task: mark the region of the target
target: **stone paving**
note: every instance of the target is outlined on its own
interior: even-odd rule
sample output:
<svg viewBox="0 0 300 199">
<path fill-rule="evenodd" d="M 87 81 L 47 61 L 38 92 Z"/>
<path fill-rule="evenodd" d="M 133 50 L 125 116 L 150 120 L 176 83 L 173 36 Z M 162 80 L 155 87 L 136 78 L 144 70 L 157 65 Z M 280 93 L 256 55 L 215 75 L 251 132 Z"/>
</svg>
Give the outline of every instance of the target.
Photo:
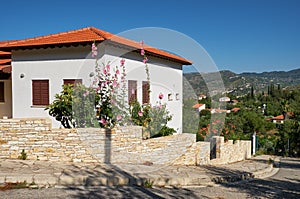
<svg viewBox="0 0 300 199">
<path fill-rule="evenodd" d="M 259 156 L 240 162 L 223 165 L 213 166 L 175 166 L 169 165 L 147 164 L 135 165 L 137 164 L 120 164 L 116 165 L 95 163 L 73 163 L 25 160 L 5 159 L 0 159 L 0 184 L 20 182 L 25 182 L 35 184 L 34 186 L 43 187 L 78 186 L 115 186 L 124 185 L 157 186 L 161 187 L 170 186 L 178 187 L 189 186 L 212 186 L 218 183 L 231 182 L 257 177 L 262 178 L 272 174 L 277 171 L 276 165 L 279 161 L 278 157 L 264 155 Z"/>
</svg>

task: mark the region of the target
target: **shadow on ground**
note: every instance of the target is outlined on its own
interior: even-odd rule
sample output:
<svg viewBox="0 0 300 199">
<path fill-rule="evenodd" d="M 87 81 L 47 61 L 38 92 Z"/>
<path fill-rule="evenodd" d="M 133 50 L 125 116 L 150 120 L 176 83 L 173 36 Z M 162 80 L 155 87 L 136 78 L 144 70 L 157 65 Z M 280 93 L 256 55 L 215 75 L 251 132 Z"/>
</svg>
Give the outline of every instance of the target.
<svg viewBox="0 0 300 199">
<path fill-rule="evenodd" d="M 289 159 L 289 161 L 282 161 L 280 164 L 280 169 L 279 174 L 269 178 L 263 179 L 254 179 L 249 181 L 238 183 L 231 183 L 223 184 L 221 185 L 227 188 L 233 188 L 240 192 L 248 193 L 250 195 L 255 198 L 265 197 L 266 198 L 300 198 L 300 159 Z"/>
</svg>

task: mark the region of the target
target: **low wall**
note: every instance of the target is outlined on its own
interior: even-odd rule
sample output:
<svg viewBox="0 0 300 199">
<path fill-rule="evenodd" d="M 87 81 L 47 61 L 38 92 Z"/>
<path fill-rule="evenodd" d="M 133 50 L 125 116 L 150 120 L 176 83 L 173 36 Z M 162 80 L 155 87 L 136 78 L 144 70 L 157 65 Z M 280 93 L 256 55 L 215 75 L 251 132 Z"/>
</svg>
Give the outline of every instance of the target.
<svg viewBox="0 0 300 199">
<path fill-rule="evenodd" d="M 224 137 L 220 136 L 214 136 L 211 143 L 212 146 L 215 146 L 216 150 L 216 158 L 211 160 L 209 164 L 223 164 L 235 162 L 240 161 L 251 158 L 251 141 L 245 140 L 236 140 L 234 143 L 233 140 L 229 140 L 226 142 L 224 142 Z"/>
<path fill-rule="evenodd" d="M 195 142 L 195 135 L 189 134 L 181 134 L 145 140 L 142 139 L 142 128 L 137 126 L 131 126 L 112 129 L 114 130 L 95 128 L 71 129 L 51 129 L 51 120 L 45 119 L 8 119 L 6 120 L 0 120 L 0 158 L 18 158 L 24 148 L 27 155 L 27 159 L 38 160 L 85 162 L 118 163 L 133 163 L 141 164 L 146 162 L 150 162 L 156 164 L 165 164 L 170 163 L 186 152 L 191 145 Z"/>
<path fill-rule="evenodd" d="M 146 162 L 156 164 L 191 165 L 221 164 L 238 161 L 251 157 L 251 141 L 237 141 L 234 145 L 231 141 L 224 143 L 224 137 L 215 137 L 213 142 L 217 142 L 216 148 L 218 158 L 211 160 L 211 142 L 195 142 L 196 139 L 195 134 L 181 134 L 145 140 L 142 139 L 143 135 L 142 128 L 137 126 L 118 127 L 112 130 L 96 128 L 72 129 L 52 129 L 50 119 L 34 119 L 12 119 L 0 120 L 0 158 L 18 158 L 24 148 L 28 159 L 37 160 L 85 162 L 116 163 L 123 163 L 142 164 Z"/>
</svg>

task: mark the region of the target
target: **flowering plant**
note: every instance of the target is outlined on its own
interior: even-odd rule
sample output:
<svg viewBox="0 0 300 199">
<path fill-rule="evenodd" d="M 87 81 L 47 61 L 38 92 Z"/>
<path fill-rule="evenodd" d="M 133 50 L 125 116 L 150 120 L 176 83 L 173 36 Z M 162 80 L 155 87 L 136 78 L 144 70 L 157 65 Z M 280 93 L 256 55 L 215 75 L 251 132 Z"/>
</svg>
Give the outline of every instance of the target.
<svg viewBox="0 0 300 199">
<path fill-rule="evenodd" d="M 142 106 L 137 102 L 135 102 L 132 106 L 131 116 L 132 118 L 133 123 L 137 125 L 143 126 L 145 130 L 149 135 L 148 137 L 156 137 L 170 135 L 175 132 L 177 132 L 175 130 L 167 126 L 167 123 L 172 120 L 172 115 L 170 115 L 170 113 L 167 109 L 166 104 L 162 104 L 161 100 L 163 99 L 163 95 L 160 93 L 158 97 L 159 100 L 154 107 L 149 104 Z"/>
<path fill-rule="evenodd" d="M 96 58 L 95 66 L 95 70 L 96 74 L 94 77 L 93 86 L 99 99 L 96 105 L 96 115 L 101 127 L 113 128 L 117 124 L 121 125 L 125 125 L 128 115 L 128 109 L 125 102 L 126 88 L 126 82 L 125 59 L 120 59 L 119 65 L 111 66 L 110 62 L 106 64 L 99 65 Z M 95 43 L 92 43 L 92 57 L 96 57 L 98 55 L 97 50 Z"/>
</svg>

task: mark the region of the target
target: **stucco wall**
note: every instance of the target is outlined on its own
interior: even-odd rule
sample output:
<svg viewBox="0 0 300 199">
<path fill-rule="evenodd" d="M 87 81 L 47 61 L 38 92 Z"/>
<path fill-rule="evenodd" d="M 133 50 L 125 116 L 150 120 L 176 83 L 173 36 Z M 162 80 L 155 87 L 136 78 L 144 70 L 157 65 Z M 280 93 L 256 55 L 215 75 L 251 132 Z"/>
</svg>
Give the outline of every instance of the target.
<svg viewBox="0 0 300 199">
<path fill-rule="evenodd" d="M 4 117 L 5 116 L 9 118 L 13 117 L 12 116 L 12 81 L 10 80 L 0 80 L 0 82 L 4 82 L 4 102 L 0 102 L 0 118 Z"/>
<path fill-rule="evenodd" d="M 48 117 L 47 111 L 44 111 L 44 107 L 32 106 L 32 80 L 39 80 L 48 79 L 50 85 L 49 89 L 50 97 L 50 102 L 54 101 L 54 96 L 61 91 L 61 87 L 63 83 L 63 79 L 82 79 L 84 84 L 90 86 L 93 78 L 89 75 L 94 71 L 95 59 L 90 58 L 90 46 L 64 47 L 63 48 L 22 50 L 12 51 L 12 71 L 13 112 L 12 114 L 14 118 L 33 117 Z M 159 93 L 163 93 L 165 97 L 161 103 L 167 103 L 167 108 L 173 116 L 173 120 L 169 122 L 169 126 L 172 127 L 180 133 L 182 132 L 182 74 L 181 65 L 177 63 L 154 57 L 149 56 L 149 64 L 151 87 L 150 103 L 155 105 L 158 100 Z M 112 67 L 119 64 L 122 56 L 126 59 L 125 64 L 127 76 L 127 80 L 137 80 L 138 86 L 138 100 L 142 103 L 142 81 L 147 81 L 145 70 L 145 66 L 142 61 L 143 58 L 137 53 L 132 53 L 118 47 L 104 45 L 99 48 L 99 64 L 105 63 L 110 63 Z M 52 122 L 55 128 L 61 125 L 52 118 Z M 168 101 L 168 94 L 172 94 L 174 100 Z M 23 74 L 23 79 L 19 76 Z M 178 99 L 175 98 L 177 93 Z"/>
</svg>

